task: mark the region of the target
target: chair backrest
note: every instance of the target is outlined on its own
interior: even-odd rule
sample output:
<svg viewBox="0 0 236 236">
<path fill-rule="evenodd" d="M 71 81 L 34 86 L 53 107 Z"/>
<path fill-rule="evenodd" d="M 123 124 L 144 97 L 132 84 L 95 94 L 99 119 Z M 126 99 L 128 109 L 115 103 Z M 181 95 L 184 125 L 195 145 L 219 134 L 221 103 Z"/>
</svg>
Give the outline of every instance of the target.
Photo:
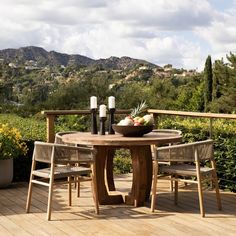
<svg viewBox="0 0 236 236">
<path fill-rule="evenodd" d="M 35 144 L 33 156 L 34 160 L 47 163 L 60 164 L 66 164 L 68 163 L 73 164 L 86 161 L 86 162 L 90 161 L 93 162 L 95 154 L 95 149 L 91 147 L 81 147 L 71 146 L 60 144 L 50 143 L 40 142 L 36 141 Z"/>
<path fill-rule="evenodd" d="M 64 132 L 60 132 L 56 133 L 55 137 L 55 141 L 53 142 L 60 144 L 64 144 L 63 140 L 62 142 L 62 137 L 63 135 L 77 133 L 77 131 L 62 131 Z"/>
<path fill-rule="evenodd" d="M 193 162 L 199 160 L 203 160 L 212 159 L 213 157 L 213 140 L 204 140 L 206 141 L 202 141 L 191 143 L 176 145 L 165 147 L 156 148 L 156 152 L 154 154 L 154 159 L 155 157 L 157 161 L 168 161 Z"/>
</svg>

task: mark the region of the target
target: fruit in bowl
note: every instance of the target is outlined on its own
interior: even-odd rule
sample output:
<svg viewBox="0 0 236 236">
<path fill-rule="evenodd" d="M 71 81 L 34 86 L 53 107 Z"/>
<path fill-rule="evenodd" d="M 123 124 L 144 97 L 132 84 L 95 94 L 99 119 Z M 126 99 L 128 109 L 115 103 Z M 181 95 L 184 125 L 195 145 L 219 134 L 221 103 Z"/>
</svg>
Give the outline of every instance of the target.
<svg viewBox="0 0 236 236">
<path fill-rule="evenodd" d="M 125 117 L 125 119 L 123 119 L 116 125 L 129 126 L 147 126 L 154 125 L 154 120 L 153 115 L 147 115 L 140 117 L 141 116 L 137 116 L 133 118 L 130 116 Z"/>
<path fill-rule="evenodd" d="M 141 115 L 147 107 L 145 103 L 146 102 L 143 102 L 134 109 L 132 110 L 131 114 L 123 119 L 116 125 L 115 124 L 112 126 L 114 130 L 118 133 L 125 135 L 123 136 L 134 137 L 138 137 L 143 136 L 143 135 L 152 131 L 154 124 L 154 120 L 153 115 L 147 114 L 143 116 L 141 116 Z"/>
<path fill-rule="evenodd" d="M 148 114 L 143 116 L 141 116 L 139 115 L 145 111 L 147 107 L 145 102 L 142 102 L 142 103 L 132 110 L 131 114 L 120 121 L 117 125 L 126 126 L 153 126 L 154 124 L 154 120 L 153 115 Z"/>
</svg>

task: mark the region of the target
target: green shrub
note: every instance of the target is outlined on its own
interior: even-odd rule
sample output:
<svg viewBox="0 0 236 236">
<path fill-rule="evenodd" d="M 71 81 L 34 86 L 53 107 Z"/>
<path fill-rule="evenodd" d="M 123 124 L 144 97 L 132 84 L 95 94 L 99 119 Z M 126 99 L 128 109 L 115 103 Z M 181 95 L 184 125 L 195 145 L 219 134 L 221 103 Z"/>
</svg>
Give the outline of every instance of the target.
<svg viewBox="0 0 236 236">
<path fill-rule="evenodd" d="M 75 131 L 88 131 L 89 125 L 91 123 L 89 120 L 90 117 L 83 115 L 68 115 L 66 116 L 58 116 L 55 121 L 55 128 L 56 132 L 68 130 Z"/>
<path fill-rule="evenodd" d="M 130 173 L 132 170 L 132 164 L 130 152 L 128 149 L 120 149 L 115 152 L 114 163 L 114 172 L 119 174 Z"/>
<path fill-rule="evenodd" d="M 0 124 L 4 123 L 8 123 L 10 126 L 15 127 L 20 131 L 23 140 L 40 140 L 45 141 L 46 139 L 46 123 L 45 118 L 40 115 L 33 116 L 28 118 L 24 118 L 14 114 L 0 114 Z"/>
<path fill-rule="evenodd" d="M 14 127 L 12 127 L 8 124 L 7 123 L 5 124 L 0 124 L 0 159 L 16 158 L 17 157 L 22 154 L 26 154 L 27 150 L 27 146 L 26 145 L 22 140 L 21 134 L 20 134 L 19 130 Z"/>
</svg>

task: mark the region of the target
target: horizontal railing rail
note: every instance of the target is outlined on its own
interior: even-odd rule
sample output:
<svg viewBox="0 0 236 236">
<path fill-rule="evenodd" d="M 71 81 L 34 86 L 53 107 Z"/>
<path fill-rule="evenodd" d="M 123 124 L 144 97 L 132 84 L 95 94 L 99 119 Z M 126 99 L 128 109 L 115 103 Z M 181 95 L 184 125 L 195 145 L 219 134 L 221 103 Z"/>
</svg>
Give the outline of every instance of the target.
<svg viewBox="0 0 236 236">
<path fill-rule="evenodd" d="M 203 118 L 212 118 L 229 119 L 236 119 L 236 114 L 228 114 L 212 113 L 194 112 L 179 111 L 169 110 L 165 110 L 151 109 L 147 109 L 148 113 L 151 113 L 155 115 L 167 115 L 184 116 L 194 117 Z"/>
<path fill-rule="evenodd" d="M 153 114 L 156 123 L 158 123 L 157 121 L 159 116 L 163 115 L 180 116 L 189 117 L 204 118 L 209 119 L 209 138 L 212 138 L 213 128 L 213 119 L 236 119 L 236 114 L 229 114 L 211 113 L 193 112 L 181 111 L 167 110 L 149 109 L 148 108 L 147 112 Z"/>
</svg>

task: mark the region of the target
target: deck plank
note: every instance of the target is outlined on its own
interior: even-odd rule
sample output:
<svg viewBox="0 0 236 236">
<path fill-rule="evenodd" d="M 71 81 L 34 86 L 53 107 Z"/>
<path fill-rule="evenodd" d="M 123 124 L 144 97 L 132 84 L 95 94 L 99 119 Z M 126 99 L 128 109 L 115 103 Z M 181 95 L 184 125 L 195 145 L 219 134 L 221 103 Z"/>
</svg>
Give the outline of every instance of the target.
<svg viewBox="0 0 236 236">
<path fill-rule="evenodd" d="M 178 206 L 174 205 L 174 194 L 169 191 L 169 183 L 166 181 L 159 181 L 157 187 L 158 193 L 155 213 L 151 213 L 150 208 L 150 202 L 145 206 L 136 208 L 132 206 L 122 205 L 118 205 L 100 206 L 100 215 L 96 215 L 94 209 L 91 192 L 90 183 L 82 183 L 81 192 L 81 197 L 77 199 L 74 188 L 73 191 L 72 206 L 68 207 L 68 193 L 65 184 L 54 190 L 52 210 L 52 221 L 46 221 L 47 193 L 47 187 L 34 187 L 31 211 L 30 215 L 25 213 L 25 208 L 28 185 L 27 183 L 15 183 L 10 188 L 4 189 L 0 189 L 0 236 L 21 235 L 35 236 L 60 235 L 112 235 L 116 236 L 133 235 L 161 235 L 165 236 L 172 235 L 180 236 L 185 235 L 199 235 L 203 234 L 207 236 L 216 235 L 236 235 L 236 193 L 221 192 L 223 211 L 218 211 L 216 204 L 214 191 L 204 191 L 204 200 L 206 211 L 206 217 L 202 219 L 199 213 L 198 195 L 194 186 L 180 186 Z M 127 191 L 131 186 L 131 175 L 123 175 L 115 177 L 117 189 L 122 192 Z"/>
</svg>

